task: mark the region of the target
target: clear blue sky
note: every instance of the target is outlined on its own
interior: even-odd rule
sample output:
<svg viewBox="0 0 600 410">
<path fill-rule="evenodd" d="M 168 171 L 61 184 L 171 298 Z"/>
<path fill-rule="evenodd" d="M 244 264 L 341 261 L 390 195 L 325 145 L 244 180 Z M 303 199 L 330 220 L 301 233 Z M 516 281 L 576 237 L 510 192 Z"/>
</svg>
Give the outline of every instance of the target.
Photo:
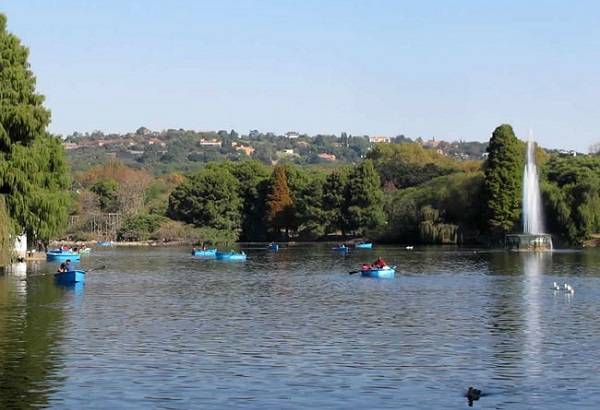
<svg viewBox="0 0 600 410">
<path fill-rule="evenodd" d="M 530 127 L 543 146 L 586 150 L 592 143 L 600 141 L 600 1 L 346 1 L 327 0 L 233 1 L 131 1 L 3 0 L 0 11 L 7 15 L 9 30 L 18 35 L 31 50 L 30 62 L 53 115 L 51 131 L 64 134 L 76 131 L 131 131 L 142 125 L 155 129 L 180 128 L 204 130 L 235 129 L 246 134 L 250 129 L 279 132 L 294 130 L 310 133 L 348 133 L 448 139 L 486 140 L 499 123 L 511 122 L 520 138 L 526 138 Z"/>
</svg>

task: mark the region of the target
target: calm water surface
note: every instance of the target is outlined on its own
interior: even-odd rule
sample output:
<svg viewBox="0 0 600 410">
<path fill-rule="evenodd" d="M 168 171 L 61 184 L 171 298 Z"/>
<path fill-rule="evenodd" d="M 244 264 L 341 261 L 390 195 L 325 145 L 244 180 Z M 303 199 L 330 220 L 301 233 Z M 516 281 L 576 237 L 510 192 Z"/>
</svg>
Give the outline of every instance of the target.
<svg viewBox="0 0 600 410">
<path fill-rule="evenodd" d="M 152 408 L 175 409 L 200 408 L 342 408 L 468 408 L 463 392 L 472 385 L 486 392 L 473 408 L 526 409 L 600 408 L 600 250 L 534 255 L 451 248 L 424 248 L 378 247 L 372 251 L 357 251 L 347 256 L 335 255 L 327 245 L 297 245 L 272 254 L 245 244 L 250 259 L 244 263 L 191 259 L 187 248 L 98 249 L 81 263 L 84 268 L 106 265 L 106 269 L 89 273 L 84 287 L 65 288 L 55 285 L 50 274 L 55 265 L 28 264 L 26 273 L 17 271 L 0 275 L 0 408 Z M 396 280 L 375 280 L 347 274 L 362 262 L 374 260 L 379 255 L 398 268 Z M 552 281 L 571 283 L 577 291 L 573 296 L 551 290 Z"/>
</svg>

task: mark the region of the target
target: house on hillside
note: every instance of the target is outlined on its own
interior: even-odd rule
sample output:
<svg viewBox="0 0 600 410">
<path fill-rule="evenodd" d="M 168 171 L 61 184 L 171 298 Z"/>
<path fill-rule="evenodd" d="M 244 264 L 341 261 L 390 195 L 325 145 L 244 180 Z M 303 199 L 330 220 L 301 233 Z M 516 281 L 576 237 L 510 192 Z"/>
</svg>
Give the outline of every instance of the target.
<svg viewBox="0 0 600 410">
<path fill-rule="evenodd" d="M 300 137 L 300 134 L 298 132 L 292 131 L 290 131 L 285 134 L 285 136 L 289 139 L 296 139 Z"/>
<path fill-rule="evenodd" d="M 322 160 L 330 162 L 336 161 L 336 156 L 333 154 L 323 153 L 318 154 L 318 156 L 321 160 Z"/>
<path fill-rule="evenodd" d="M 382 136 L 370 136 L 369 138 L 369 142 L 374 143 L 390 143 L 391 140 L 390 137 Z"/>
<path fill-rule="evenodd" d="M 222 143 L 216 139 L 207 140 L 203 139 L 198 142 L 198 143 L 200 146 L 204 146 L 221 147 Z"/>
<path fill-rule="evenodd" d="M 235 150 L 241 152 L 243 152 L 245 155 L 250 156 L 254 153 L 255 149 L 254 147 L 248 146 L 238 145 L 240 146 L 235 146 Z"/>
<path fill-rule="evenodd" d="M 63 143 L 63 148 L 66 150 L 74 150 L 79 148 L 79 145 L 76 143 Z"/>
</svg>

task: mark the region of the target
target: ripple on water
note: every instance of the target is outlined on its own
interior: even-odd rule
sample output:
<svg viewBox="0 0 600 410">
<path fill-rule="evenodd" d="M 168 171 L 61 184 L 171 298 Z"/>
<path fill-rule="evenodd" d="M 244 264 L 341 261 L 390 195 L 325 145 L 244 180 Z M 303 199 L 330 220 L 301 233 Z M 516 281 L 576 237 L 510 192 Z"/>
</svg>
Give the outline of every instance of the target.
<svg viewBox="0 0 600 410">
<path fill-rule="evenodd" d="M 298 245 L 273 254 L 251 249 L 246 264 L 191 259 L 185 249 L 169 248 L 100 250 L 88 260 L 89 266 L 106 265 L 107 269 L 89 274 L 83 291 L 77 292 L 56 288 L 49 277 L 32 277 L 25 282 L 8 274 L 0 277 L 0 309 L 0 397 L 0 404 L 14 403 L 15 397 L 33 406 L 79 408 L 92 402 L 103 408 L 378 408 L 456 408 L 465 406 L 464 391 L 472 385 L 490 393 L 475 405 L 502 408 L 564 408 L 565 403 L 585 407 L 600 402 L 598 367 L 600 272 L 600 254 L 596 251 L 557 254 L 531 262 L 527 256 L 467 249 L 377 247 L 375 251 L 353 252 L 346 256 L 333 254 L 326 245 Z M 380 255 L 399 268 L 396 280 L 369 280 L 346 272 Z M 578 291 L 571 297 L 550 291 L 551 282 L 569 281 Z"/>
</svg>

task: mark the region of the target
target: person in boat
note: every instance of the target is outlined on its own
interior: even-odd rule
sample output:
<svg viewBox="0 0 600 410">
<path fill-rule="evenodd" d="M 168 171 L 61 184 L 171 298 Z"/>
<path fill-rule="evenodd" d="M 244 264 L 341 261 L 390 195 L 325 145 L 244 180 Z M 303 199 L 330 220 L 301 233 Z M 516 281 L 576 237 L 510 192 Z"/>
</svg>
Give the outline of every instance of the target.
<svg viewBox="0 0 600 410">
<path fill-rule="evenodd" d="M 67 259 L 65 262 L 65 272 L 70 272 L 74 270 L 70 259 Z"/>
<path fill-rule="evenodd" d="M 386 267 L 387 265 L 385 261 L 380 257 L 378 257 L 378 259 L 371 265 L 375 268 L 382 269 Z"/>
<path fill-rule="evenodd" d="M 58 274 L 59 273 L 67 272 L 65 263 L 61 263 L 57 270 Z"/>
<path fill-rule="evenodd" d="M 372 269 L 370 268 L 373 266 L 367 263 L 363 263 L 365 264 L 362 264 L 361 269 L 362 270 L 364 271 Z"/>
</svg>

